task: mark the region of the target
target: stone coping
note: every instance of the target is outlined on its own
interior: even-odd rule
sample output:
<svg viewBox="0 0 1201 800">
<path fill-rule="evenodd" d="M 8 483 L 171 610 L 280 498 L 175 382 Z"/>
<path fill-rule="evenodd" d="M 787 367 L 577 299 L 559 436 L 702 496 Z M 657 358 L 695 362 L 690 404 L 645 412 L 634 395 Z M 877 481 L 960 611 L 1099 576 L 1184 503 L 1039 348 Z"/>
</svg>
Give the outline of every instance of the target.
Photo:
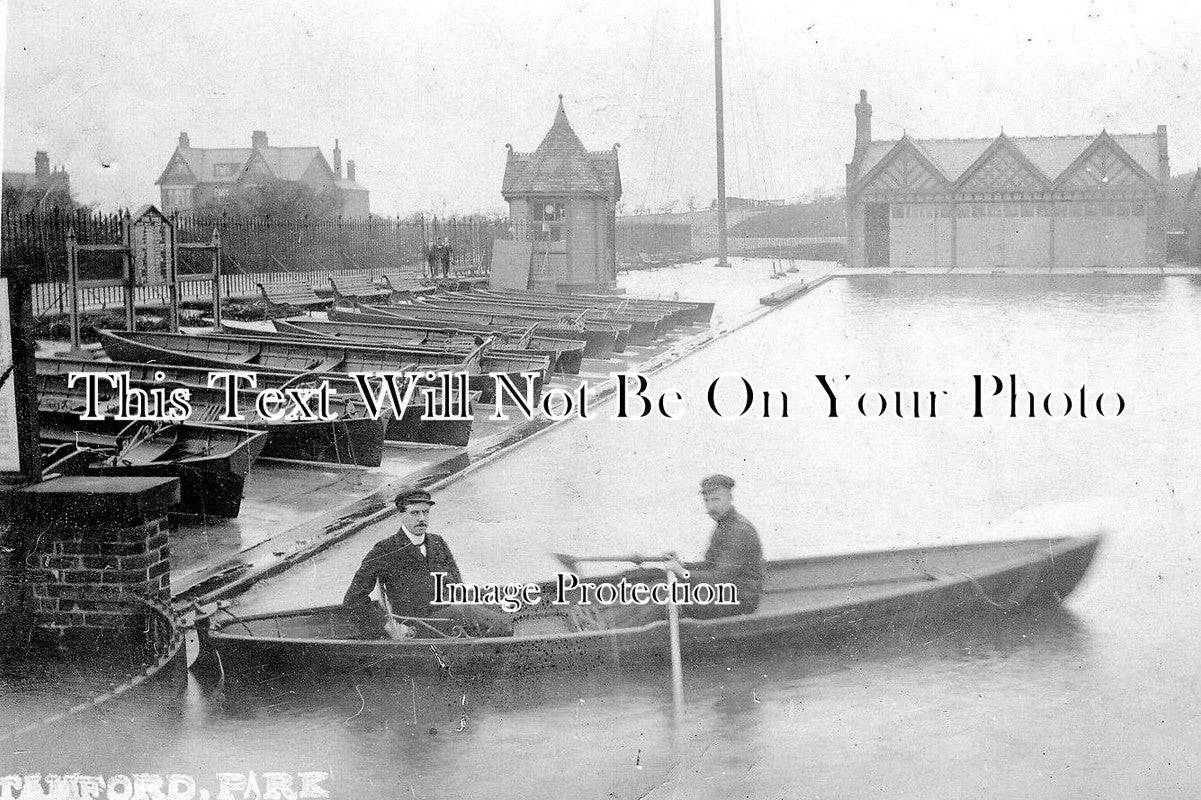
<svg viewBox="0 0 1201 800">
<path fill-rule="evenodd" d="M 69 523 L 78 528 L 91 523 L 135 525 L 147 519 L 166 515 L 167 508 L 180 501 L 180 482 L 178 478 L 90 476 L 69 476 L 52 479 L 13 491 L 13 512 L 16 519 L 25 523 Z"/>
</svg>

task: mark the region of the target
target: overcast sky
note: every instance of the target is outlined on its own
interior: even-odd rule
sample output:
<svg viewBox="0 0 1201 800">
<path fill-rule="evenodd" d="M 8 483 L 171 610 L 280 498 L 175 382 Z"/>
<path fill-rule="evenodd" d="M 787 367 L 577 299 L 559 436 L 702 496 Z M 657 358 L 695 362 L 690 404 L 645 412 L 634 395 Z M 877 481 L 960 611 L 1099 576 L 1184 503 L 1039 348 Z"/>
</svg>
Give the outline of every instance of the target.
<svg viewBox="0 0 1201 800">
<path fill-rule="evenodd" d="M 224 2 L 0 0 L 7 13 L 3 168 L 31 171 L 34 150 L 49 150 L 53 164 L 66 166 L 79 199 L 109 208 L 158 201 L 157 179 L 183 130 L 198 147 L 249 146 L 252 129 L 266 129 L 273 145 L 320 145 L 328 157 L 336 136 L 368 188 L 373 212 L 504 210 L 499 192 L 507 142 L 522 150 L 535 149 L 553 119 L 558 93 L 565 94 L 568 117 L 588 148 L 605 150 L 618 141 L 627 208 L 714 197 L 712 3 L 708 0 L 437 2 Z M 854 135 L 853 105 L 862 87 L 875 108 L 875 138 L 915 135 L 940 137 L 1109 132 L 1150 132 L 1167 123 L 1173 172 L 1193 169 L 1201 158 L 1201 10 L 1187 2 L 1080 2 L 1060 0 L 882 2 L 724 0 L 729 194 L 790 199 L 820 186 L 841 186 Z"/>
</svg>

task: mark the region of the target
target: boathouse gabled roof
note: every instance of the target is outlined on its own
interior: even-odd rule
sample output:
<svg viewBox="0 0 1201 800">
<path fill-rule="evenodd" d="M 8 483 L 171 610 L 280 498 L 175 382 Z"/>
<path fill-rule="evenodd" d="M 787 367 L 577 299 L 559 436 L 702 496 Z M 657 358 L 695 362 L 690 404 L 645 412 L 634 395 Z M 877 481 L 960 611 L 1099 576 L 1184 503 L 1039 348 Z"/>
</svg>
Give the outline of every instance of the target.
<svg viewBox="0 0 1201 800">
<path fill-rule="evenodd" d="M 1103 131 L 1099 134 L 1048 136 L 1008 136 L 1003 133 L 998 137 L 962 139 L 922 139 L 906 136 L 900 141 L 909 140 L 938 170 L 946 181 L 955 185 L 965 178 L 971 170 L 984 162 L 986 153 L 999 147 L 998 141 L 1002 140 L 1021 161 L 1032 167 L 1048 181 L 1056 184 L 1100 140 L 1114 144 L 1138 171 L 1154 180 L 1159 170 L 1159 153 L 1156 133 L 1111 135 Z M 860 184 L 899 145 L 897 140 L 885 141 L 872 141 L 865 150 L 859 166 Z"/>
<path fill-rule="evenodd" d="M 620 197 L 621 191 L 616 144 L 611 151 L 589 152 L 569 124 L 565 111 L 561 94 L 558 108 L 552 126 L 536 150 L 531 153 L 521 153 L 509 148 L 501 194 L 507 199 L 513 196 L 579 194 L 598 195 L 613 202 Z"/>
</svg>

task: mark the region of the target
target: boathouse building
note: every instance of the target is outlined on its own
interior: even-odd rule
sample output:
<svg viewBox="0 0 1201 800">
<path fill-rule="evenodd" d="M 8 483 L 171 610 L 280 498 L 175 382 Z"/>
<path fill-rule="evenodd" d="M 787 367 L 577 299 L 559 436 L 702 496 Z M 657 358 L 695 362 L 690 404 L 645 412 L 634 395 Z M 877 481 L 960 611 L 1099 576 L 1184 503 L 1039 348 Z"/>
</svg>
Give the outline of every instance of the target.
<svg viewBox="0 0 1201 800">
<path fill-rule="evenodd" d="M 848 261 L 854 267 L 1036 268 L 1109 268 L 1162 266 L 1166 259 L 1166 190 L 1169 174 L 1166 126 L 1160 125 L 1155 133 L 1122 135 L 1106 133 L 1078 136 L 1008 136 L 1003 133 L 993 139 L 921 139 L 905 135 L 894 141 L 873 141 L 871 126 L 872 109 L 863 90 L 855 107 L 856 134 L 853 158 L 847 166 Z"/>
<path fill-rule="evenodd" d="M 622 193 L 616 144 L 607 151 L 588 151 L 569 124 L 560 94 L 558 107 L 552 126 L 536 150 L 530 153 L 518 152 L 509 144 L 501 194 L 508 203 L 515 238 L 532 243 L 528 288 L 552 291 L 586 291 L 613 287 L 616 282 L 616 204 Z"/>
</svg>

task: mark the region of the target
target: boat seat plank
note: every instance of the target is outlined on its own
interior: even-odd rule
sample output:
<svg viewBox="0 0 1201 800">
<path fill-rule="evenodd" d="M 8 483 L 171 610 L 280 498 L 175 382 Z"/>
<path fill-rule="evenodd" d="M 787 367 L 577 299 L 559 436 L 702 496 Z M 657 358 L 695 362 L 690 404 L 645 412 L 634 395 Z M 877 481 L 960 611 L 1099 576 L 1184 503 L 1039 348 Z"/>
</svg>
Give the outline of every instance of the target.
<svg viewBox="0 0 1201 800">
<path fill-rule="evenodd" d="M 149 441 L 137 445 L 119 457 L 119 462 L 137 465 L 155 463 L 165 458 L 175 446 L 175 442 L 159 442 Z"/>
<path fill-rule="evenodd" d="M 346 276 L 338 277 L 330 276 L 329 280 L 333 297 L 338 298 L 345 298 L 370 300 L 386 298 L 392 291 L 388 288 L 382 288 L 378 286 L 365 276 Z"/>
<path fill-rule="evenodd" d="M 335 370 L 345 359 L 341 357 L 332 357 L 321 361 L 317 361 L 308 367 L 308 371 L 319 372 L 330 372 Z"/>
<path fill-rule="evenodd" d="M 283 306 L 306 307 L 328 305 L 331 301 L 318 296 L 309 284 L 291 281 L 264 283 L 257 284 L 264 298 L 268 305 L 275 307 Z"/>
<path fill-rule="evenodd" d="M 410 297 L 435 293 L 438 287 L 433 285 L 426 285 L 421 274 L 416 272 L 394 272 L 392 273 L 383 273 L 381 277 L 388 290 L 398 297 Z"/>
</svg>

